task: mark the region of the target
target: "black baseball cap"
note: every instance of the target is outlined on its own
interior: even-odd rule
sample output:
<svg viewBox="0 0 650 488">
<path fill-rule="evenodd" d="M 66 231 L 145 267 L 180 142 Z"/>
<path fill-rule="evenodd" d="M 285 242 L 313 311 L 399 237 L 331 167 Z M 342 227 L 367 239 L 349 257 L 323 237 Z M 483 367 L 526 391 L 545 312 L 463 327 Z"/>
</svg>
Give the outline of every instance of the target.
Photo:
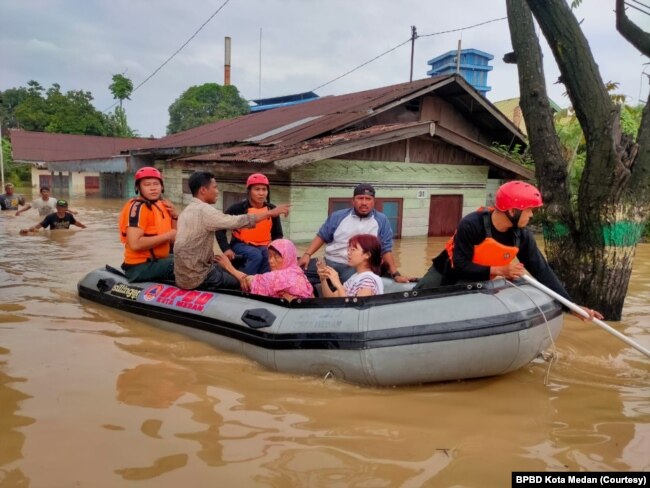
<svg viewBox="0 0 650 488">
<path fill-rule="evenodd" d="M 67 201 L 63 199 L 59 199 L 58 201 L 57 199 L 56 206 L 59 207 L 68 207 L 68 203 Z"/>
<path fill-rule="evenodd" d="M 375 197 L 375 190 L 373 186 L 369 184 L 365 183 L 363 183 L 356 186 L 353 193 L 353 196 L 362 195 L 366 195 L 370 196 Z"/>
</svg>

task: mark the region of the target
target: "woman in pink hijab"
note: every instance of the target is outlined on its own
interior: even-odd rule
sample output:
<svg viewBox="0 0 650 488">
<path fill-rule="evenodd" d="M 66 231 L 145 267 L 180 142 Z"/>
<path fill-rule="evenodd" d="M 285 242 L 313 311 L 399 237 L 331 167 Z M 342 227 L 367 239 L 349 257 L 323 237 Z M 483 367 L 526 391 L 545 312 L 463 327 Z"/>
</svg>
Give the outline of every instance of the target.
<svg viewBox="0 0 650 488">
<path fill-rule="evenodd" d="M 294 298 L 307 298 L 313 296 L 313 288 L 306 277 L 303 270 L 298 266 L 296 246 L 289 240 L 285 239 L 278 239 L 271 242 L 268 248 L 268 258 L 271 271 L 266 273 L 249 276 L 242 272 L 235 269 L 230 260 L 224 256 L 216 256 L 215 260 L 227 271 L 240 281 L 243 291 L 249 291 L 255 294 L 292 300 Z"/>
</svg>

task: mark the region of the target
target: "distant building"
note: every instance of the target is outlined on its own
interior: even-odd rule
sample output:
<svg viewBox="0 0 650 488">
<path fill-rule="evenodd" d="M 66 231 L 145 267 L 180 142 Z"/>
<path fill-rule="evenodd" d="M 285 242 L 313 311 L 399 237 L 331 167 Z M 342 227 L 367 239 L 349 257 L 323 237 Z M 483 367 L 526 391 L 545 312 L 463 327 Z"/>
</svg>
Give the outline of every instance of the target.
<svg viewBox="0 0 650 488">
<path fill-rule="evenodd" d="M 476 49 L 462 49 L 460 52 L 460 60 L 457 59 L 458 55 L 458 51 L 450 51 L 426 62 L 432 67 L 426 74 L 430 76 L 435 76 L 458 73 L 483 96 L 492 89 L 487 84 L 488 73 L 494 68 L 488 64 L 494 57 L 493 55 Z"/>
<path fill-rule="evenodd" d="M 256 105 L 252 105 L 249 110 L 252 112 L 259 112 L 276 108 L 285 107 L 301 103 L 312 101 L 318 98 L 318 95 L 311 91 L 297 94 L 260 99 L 252 100 Z"/>
<path fill-rule="evenodd" d="M 132 156 L 123 152 L 135 147 L 140 147 L 152 139 L 92 136 L 35 132 L 12 129 L 10 135 L 12 146 L 12 156 L 15 161 L 32 164 L 32 185 L 36 187 L 49 186 L 55 195 L 86 194 L 96 193 L 100 197 L 123 197 L 129 193 L 128 175 L 133 173 L 131 166 Z"/>
<path fill-rule="evenodd" d="M 520 97 L 507 99 L 493 102 L 496 107 L 506 116 L 510 119 L 515 126 L 525 135 L 527 135 L 527 131 L 522 111 L 520 107 Z M 554 114 L 557 113 L 563 109 L 549 98 L 549 103 Z"/>
</svg>

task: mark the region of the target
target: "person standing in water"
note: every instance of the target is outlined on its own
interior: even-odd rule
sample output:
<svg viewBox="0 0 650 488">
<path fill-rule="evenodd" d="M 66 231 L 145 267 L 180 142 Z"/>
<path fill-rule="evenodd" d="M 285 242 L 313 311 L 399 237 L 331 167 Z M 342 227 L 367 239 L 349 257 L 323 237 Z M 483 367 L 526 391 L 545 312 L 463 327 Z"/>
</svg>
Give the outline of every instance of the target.
<svg viewBox="0 0 650 488">
<path fill-rule="evenodd" d="M 50 230 L 67 229 L 72 225 L 82 228 L 86 228 L 86 225 L 78 221 L 72 214 L 68 212 L 68 201 L 60 199 L 56 203 L 56 212 L 50 214 L 39 223 L 29 228 L 19 230 L 22 235 L 37 231 L 42 228 L 50 228 Z"/>
</svg>

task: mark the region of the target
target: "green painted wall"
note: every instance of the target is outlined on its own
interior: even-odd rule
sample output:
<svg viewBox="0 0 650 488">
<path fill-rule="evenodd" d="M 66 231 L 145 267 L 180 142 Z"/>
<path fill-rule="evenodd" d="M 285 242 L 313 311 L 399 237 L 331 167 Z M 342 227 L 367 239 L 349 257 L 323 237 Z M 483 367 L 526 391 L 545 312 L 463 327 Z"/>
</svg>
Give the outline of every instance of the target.
<svg viewBox="0 0 650 488">
<path fill-rule="evenodd" d="M 352 198 L 353 189 L 359 182 L 369 182 L 375 186 L 379 198 L 403 198 L 402 237 L 427 235 L 430 195 L 463 195 L 463 216 L 486 203 L 488 166 L 480 166 L 363 161 L 325 160 L 294 168 L 289 175 L 290 186 L 273 185 L 272 190 L 272 202 L 277 203 L 292 203 L 292 208 L 289 217 L 283 220 L 283 229 L 286 237 L 298 243 L 309 242 L 327 217 L 329 198 Z M 184 195 L 181 203 L 183 173 L 180 169 L 164 168 L 166 193 L 173 202 L 185 206 L 191 197 Z M 224 183 L 218 182 L 220 194 L 216 207 L 223 210 L 223 191 L 242 192 L 246 190 L 243 180 L 241 184 Z"/>
<path fill-rule="evenodd" d="M 403 237 L 427 235 L 430 195 L 463 194 L 463 216 L 485 203 L 488 166 L 438 165 L 397 162 L 350 161 L 340 160 L 324 160 L 294 169 L 291 174 L 291 187 L 290 196 L 293 207 L 285 229 L 286 236 L 298 243 L 311 240 L 327 216 L 329 198 L 352 198 L 353 187 L 360 182 L 369 182 L 375 186 L 379 198 L 403 198 L 402 233 Z M 313 185 L 328 185 L 319 188 Z"/>
</svg>

